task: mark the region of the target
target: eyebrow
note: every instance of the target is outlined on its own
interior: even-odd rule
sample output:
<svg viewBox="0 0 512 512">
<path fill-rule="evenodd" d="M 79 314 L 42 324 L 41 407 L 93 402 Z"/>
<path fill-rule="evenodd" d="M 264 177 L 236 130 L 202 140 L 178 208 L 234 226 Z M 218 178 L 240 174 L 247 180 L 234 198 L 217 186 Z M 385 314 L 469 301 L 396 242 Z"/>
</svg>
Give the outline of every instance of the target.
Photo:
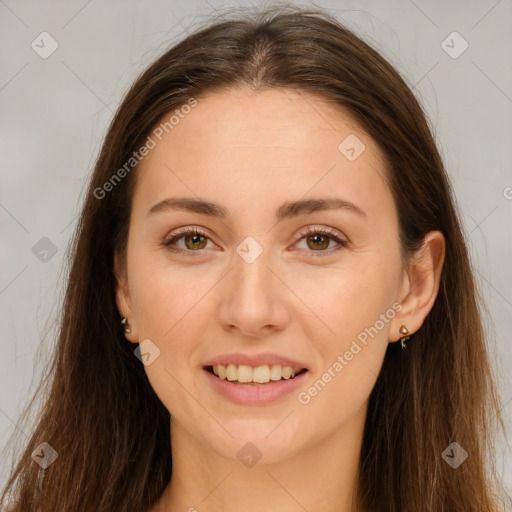
<svg viewBox="0 0 512 512">
<path fill-rule="evenodd" d="M 276 211 L 276 220 L 280 221 L 286 218 L 291 218 L 303 214 L 312 213 L 320 211 L 338 209 L 344 210 L 355 213 L 363 217 L 367 217 L 367 214 L 358 206 L 348 201 L 337 198 L 316 198 L 283 203 Z M 160 212 L 179 210 L 192 212 L 222 219 L 227 218 L 230 214 L 229 210 L 219 205 L 209 201 L 193 198 L 171 198 L 165 199 L 157 203 L 148 210 L 147 217 Z"/>
</svg>

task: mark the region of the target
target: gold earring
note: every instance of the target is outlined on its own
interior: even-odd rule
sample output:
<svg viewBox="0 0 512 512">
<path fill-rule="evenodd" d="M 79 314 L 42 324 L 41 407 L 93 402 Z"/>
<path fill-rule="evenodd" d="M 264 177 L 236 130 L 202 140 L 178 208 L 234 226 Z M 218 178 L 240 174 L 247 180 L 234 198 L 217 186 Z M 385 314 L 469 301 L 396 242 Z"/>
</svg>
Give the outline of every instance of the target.
<svg viewBox="0 0 512 512">
<path fill-rule="evenodd" d="M 400 341 L 402 350 L 404 350 L 406 347 L 406 341 L 408 341 L 410 337 L 409 335 L 408 337 L 409 332 L 408 328 L 404 325 L 402 325 L 399 330 L 401 334 L 404 334 L 404 336 L 400 338 Z"/>
<path fill-rule="evenodd" d="M 125 328 L 124 329 L 124 333 L 126 334 L 130 334 L 131 332 L 131 330 L 127 322 L 127 318 L 125 317 L 123 317 L 121 321 L 121 326 L 122 324 Z"/>
</svg>

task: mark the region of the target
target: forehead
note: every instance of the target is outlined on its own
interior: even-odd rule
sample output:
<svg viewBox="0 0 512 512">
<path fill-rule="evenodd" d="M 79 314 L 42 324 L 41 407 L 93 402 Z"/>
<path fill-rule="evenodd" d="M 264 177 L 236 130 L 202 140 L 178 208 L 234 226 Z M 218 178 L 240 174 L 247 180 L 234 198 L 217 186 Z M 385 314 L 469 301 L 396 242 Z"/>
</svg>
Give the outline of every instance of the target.
<svg viewBox="0 0 512 512">
<path fill-rule="evenodd" d="M 174 118 L 174 125 L 168 125 L 155 146 L 139 165 L 134 202 L 147 208 L 166 197 L 187 196 L 201 196 L 222 204 L 232 205 L 235 210 L 250 209 L 251 203 L 262 209 L 271 202 L 275 204 L 310 196 L 350 196 L 353 201 L 358 200 L 370 209 L 372 198 L 389 203 L 392 199 L 384 179 L 385 172 L 381 154 L 376 144 L 349 114 L 320 97 L 290 89 L 277 88 L 257 92 L 247 89 L 232 89 L 211 93 L 197 98 L 197 105 L 186 114 Z M 171 117 L 170 113 L 161 118 L 164 124 Z"/>
</svg>

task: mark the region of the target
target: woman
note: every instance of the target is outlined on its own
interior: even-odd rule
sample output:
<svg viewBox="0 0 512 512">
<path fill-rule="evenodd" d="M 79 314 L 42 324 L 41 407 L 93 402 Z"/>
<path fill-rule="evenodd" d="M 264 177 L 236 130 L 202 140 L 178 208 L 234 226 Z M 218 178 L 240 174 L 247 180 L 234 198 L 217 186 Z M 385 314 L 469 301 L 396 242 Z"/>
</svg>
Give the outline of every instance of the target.
<svg viewBox="0 0 512 512">
<path fill-rule="evenodd" d="M 373 49 L 325 13 L 288 8 L 276 9 L 215 23 L 189 36 L 153 63 L 131 87 L 114 117 L 96 165 L 76 233 L 58 346 L 54 358 L 48 396 L 36 428 L 5 489 L 3 501 L 14 511 L 145 511 L 190 510 L 414 512 L 502 511 L 498 488 L 489 477 L 487 456 L 499 409 L 489 365 L 473 276 L 446 172 L 422 109 L 398 73 Z"/>
</svg>

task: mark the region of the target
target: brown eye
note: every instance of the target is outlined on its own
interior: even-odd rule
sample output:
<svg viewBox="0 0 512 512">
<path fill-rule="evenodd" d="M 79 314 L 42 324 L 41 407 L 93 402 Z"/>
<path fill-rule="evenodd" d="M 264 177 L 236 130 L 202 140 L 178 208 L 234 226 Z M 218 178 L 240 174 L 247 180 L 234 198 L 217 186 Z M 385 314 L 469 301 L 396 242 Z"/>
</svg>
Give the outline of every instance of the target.
<svg viewBox="0 0 512 512">
<path fill-rule="evenodd" d="M 307 248 L 305 249 L 313 256 L 319 256 L 328 255 L 344 247 L 348 247 L 348 243 L 344 240 L 335 232 L 325 228 L 314 228 L 310 227 L 301 233 L 301 237 L 297 243 L 305 240 Z M 198 228 L 194 227 L 187 227 L 177 232 L 168 240 L 162 243 L 172 252 L 196 256 L 200 256 L 205 248 L 210 239 L 207 234 Z M 183 239 L 184 248 L 176 247 L 176 244 Z M 327 250 L 331 242 L 335 242 L 339 247 L 335 247 Z"/>
<path fill-rule="evenodd" d="M 164 242 L 163 245 L 171 251 L 177 253 L 193 255 L 197 253 L 201 254 L 206 245 L 209 240 L 209 238 L 206 233 L 197 228 L 189 228 L 187 227 L 174 234 L 171 238 Z M 183 239 L 184 248 L 174 246 Z"/>
<path fill-rule="evenodd" d="M 329 237 L 326 236 L 322 234 L 317 234 L 309 236 L 307 238 L 308 247 L 314 250 L 316 250 L 320 249 L 320 250 L 324 249 L 328 247 L 330 242 Z"/>
<path fill-rule="evenodd" d="M 200 234 L 193 234 L 191 235 L 185 235 L 181 237 L 185 240 L 185 245 L 188 249 L 192 250 L 197 249 L 202 249 L 205 247 L 206 243 L 206 238 Z"/>
<path fill-rule="evenodd" d="M 348 243 L 340 237 L 337 232 L 326 228 L 316 228 L 311 226 L 300 233 L 301 237 L 297 243 L 305 241 L 306 246 L 305 250 L 313 257 L 328 256 L 341 249 L 348 246 Z M 331 242 L 334 242 L 339 246 L 328 249 Z"/>
</svg>

